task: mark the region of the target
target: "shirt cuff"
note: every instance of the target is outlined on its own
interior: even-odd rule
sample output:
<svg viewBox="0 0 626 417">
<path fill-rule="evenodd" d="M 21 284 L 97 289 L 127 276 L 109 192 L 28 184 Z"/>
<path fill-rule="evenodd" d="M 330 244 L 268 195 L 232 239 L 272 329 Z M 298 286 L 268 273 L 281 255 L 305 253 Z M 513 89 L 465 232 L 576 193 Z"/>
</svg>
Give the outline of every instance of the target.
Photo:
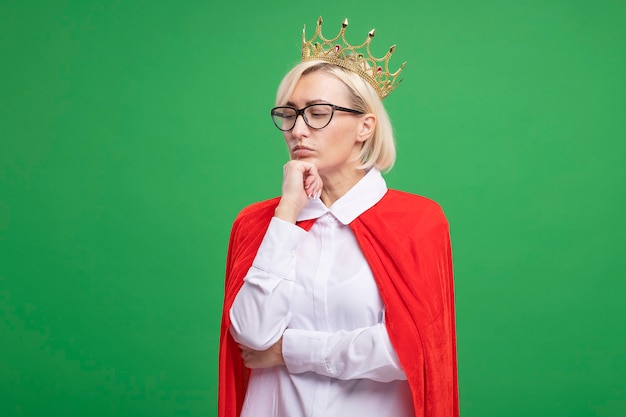
<svg viewBox="0 0 626 417">
<path fill-rule="evenodd" d="M 282 348 L 282 353 L 285 364 L 289 372 L 294 374 L 307 372 L 311 371 L 326 376 L 328 372 L 324 353 L 324 349 L 329 333 L 294 329 L 286 329 L 283 335 Z"/>
<path fill-rule="evenodd" d="M 294 224 L 285 221 L 273 216 L 253 263 L 254 267 L 284 279 L 295 280 L 292 272 L 295 266 L 296 256 L 296 251 L 299 246 L 307 236 L 307 232 Z"/>
</svg>

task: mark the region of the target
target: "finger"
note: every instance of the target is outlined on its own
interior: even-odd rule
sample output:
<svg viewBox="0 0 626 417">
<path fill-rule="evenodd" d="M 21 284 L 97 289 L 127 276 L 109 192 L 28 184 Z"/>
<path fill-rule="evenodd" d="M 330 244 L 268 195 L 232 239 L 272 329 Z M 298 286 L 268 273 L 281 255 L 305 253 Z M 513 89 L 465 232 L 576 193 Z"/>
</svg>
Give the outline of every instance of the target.
<svg viewBox="0 0 626 417">
<path fill-rule="evenodd" d="M 310 198 L 319 198 L 323 185 L 323 183 L 320 177 L 315 177 L 312 181 L 308 189 L 308 193 L 310 194 Z"/>
<path fill-rule="evenodd" d="M 307 190 L 313 186 L 315 185 L 317 179 L 316 177 L 312 175 L 307 175 L 304 181 L 304 186 Z"/>
<path fill-rule="evenodd" d="M 314 197 L 316 199 L 320 197 L 321 192 L 322 188 L 322 184 L 321 180 L 317 180 L 314 188 L 312 191 L 313 195 L 313 199 Z"/>
<path fill-rule="evenodd" d="M 319 198 L 321 194 L 323 187 L 323 182 L 321 178 L 322 177 L 316 176 L 314 184 L 312 184 L 310 188 L 311 188 L 310 192 L 312 193 L 314 199 L 315 198 Z"/>
<path fill-rule="evenodd" d="M 309 163 L 308 162 L 306 167 L 309 174 L 312 175 L 319 177 L 319 174 L 317 168 L 314 164 Z"/>
<path fill-rule="evenodd" d="M 307 181 L 309 185 L 318 180 L 322 181 L 315 166 L 316 165 L 308 164 L 304 173 L 305 177 L 305 181 Z"/>
</svg>

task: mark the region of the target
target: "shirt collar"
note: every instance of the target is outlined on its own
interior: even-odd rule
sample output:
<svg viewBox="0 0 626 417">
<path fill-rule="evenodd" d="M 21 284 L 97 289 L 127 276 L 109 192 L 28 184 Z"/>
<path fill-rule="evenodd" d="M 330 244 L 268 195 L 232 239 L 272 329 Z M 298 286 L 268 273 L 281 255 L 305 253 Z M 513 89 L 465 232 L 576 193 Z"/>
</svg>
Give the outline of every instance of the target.
<svg viewBox="0 0 626 417">
<path fill-rule="evenodd" d="M 328 212 L 332 213 L 339 221 L 345 225 L 349 224 L 361 214 L 376 204 L 386 194 L 387 190 L 386 183 L 379 170 L 375 168 L 371 168 L 364 177 L 351 188 L 348 192 L 329 207 L 326 207 L 320 199 L 310 199 L 307 205 L 300 212 L 297 219 L 299 221 L 317 218 Z"/>
</svg>

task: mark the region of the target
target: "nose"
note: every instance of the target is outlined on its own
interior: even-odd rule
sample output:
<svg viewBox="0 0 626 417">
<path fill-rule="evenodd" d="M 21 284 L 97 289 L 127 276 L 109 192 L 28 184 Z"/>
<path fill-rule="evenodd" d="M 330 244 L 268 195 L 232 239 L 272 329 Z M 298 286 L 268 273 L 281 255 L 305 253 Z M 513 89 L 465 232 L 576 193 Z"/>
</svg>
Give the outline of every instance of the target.
<svg viewBox="0 0 626 417">
<path fill-rule="evenodd" d="M 309 127 L 306 123 L 304 119 L 304 115 L 302 114 L 297 116 L 296 117 L 296 118 L 294 126 L 291 131 L 292 135 L 297 138 L 305 136 L 307 136 L 309 132 Z"/>
</svg>

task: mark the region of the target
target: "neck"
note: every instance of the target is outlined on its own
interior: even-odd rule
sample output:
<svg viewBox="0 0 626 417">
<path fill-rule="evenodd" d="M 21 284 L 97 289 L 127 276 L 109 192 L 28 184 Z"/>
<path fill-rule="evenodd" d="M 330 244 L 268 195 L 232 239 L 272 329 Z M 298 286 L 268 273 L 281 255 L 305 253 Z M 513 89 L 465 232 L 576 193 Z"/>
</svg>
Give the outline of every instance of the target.
<svg viewBox="0 0 626 417">
<path fill-rule="evenodd" d="M 333 175 L 326 175 L 319 173 L 322 178 L 324 186 L 321 195 L 321 200 L 328 208 L 336 201 L 344 195 L 361 179 L 366 175 L 366 170 L 355 168 L 344 172 L 337 173 Z"/>
</svg>

